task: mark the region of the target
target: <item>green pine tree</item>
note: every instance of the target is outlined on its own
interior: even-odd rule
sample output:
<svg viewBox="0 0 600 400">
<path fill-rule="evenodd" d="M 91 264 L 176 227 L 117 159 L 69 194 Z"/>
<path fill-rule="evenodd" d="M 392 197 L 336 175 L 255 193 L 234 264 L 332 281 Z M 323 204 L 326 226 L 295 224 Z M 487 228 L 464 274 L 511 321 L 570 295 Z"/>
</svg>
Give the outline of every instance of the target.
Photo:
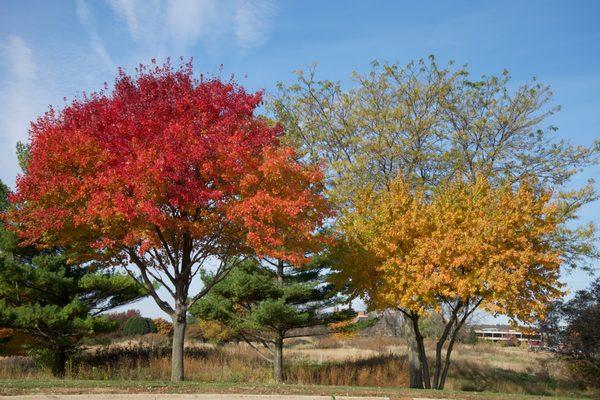
<svg viewBox="0 0 600 400">
<path fill-rule="evenodd" d="M 157 333 L 157 329 L 153 321 L 149 318 L 138 316 L 133 316 L 127 320 L 123 327 L 123 335 L 128 336 L 145 335 L 151 333 Z"/>
<path fill-rule="evenodd" d="M 32 351 L 43 360 L 48 361 L 55 376 L 64 376 L 67 360 L 77 351 L 82 339 L 95 333 L 108 331 L 114 328 L 114 323 L 100 313 L 136 300 L 145 295 L 136 282 L 128 276 L 108 270 L 96 270 L 93 265 L 71 265 L 59 249 L 39 250 L 30 246 L 20 246 L 17 237 L 0 223 L 0 327 L 10 328 L 28 335 L 31 340 Z M 5 211 L 9 205 L 7 200 L 8 188 L 0 181 L 0 213 Z"/>
<path fill-rule="evenodd" d="M 316 261 L 304 269 L 296 269 L 280 261 L 275 262 L 267 261 L 260 263 L 254 260 L 247 260 L 234 270 L 224 279 L 212 288 L 211 292 L 190 309 L 191 314 L 198 319 L 217 321 L 225 325 L 257 351 L 264 358 L 273 363 L 275 380 L 279 382 L 283 381 L 283 343 L 285 339 L 316 334 L 315 327 L 324 327 L 335 322 L 346 321 L 354 317 L 355 313 L 350 307 L 341 311 L 333 311 L 340 305 L 347 301 L 327 282 L 328 272 L 324 264 Z"/>
</svg>

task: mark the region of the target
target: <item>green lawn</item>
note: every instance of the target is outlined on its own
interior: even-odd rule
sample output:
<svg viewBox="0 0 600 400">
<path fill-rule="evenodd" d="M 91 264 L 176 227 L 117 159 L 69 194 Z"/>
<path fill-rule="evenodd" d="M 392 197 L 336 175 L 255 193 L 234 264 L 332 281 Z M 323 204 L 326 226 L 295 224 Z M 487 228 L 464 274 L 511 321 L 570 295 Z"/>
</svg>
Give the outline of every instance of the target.
<svg viewBox="0 0 600 400">
<path fill-rule="evenodd" d="M 258 394 L 294 394 L 374 396 L 385 396 L 394 399 L 406 399 L 418 397 L 475 400 L 517 399 L 521 400 L 550 399 L 588 399 L 593 397 L 563 397 L 491 393 L 487 392 L 473 392 L 418 390 L 403 388 L 375 387 L 314 386 L 306 385 L 223 383 L 188 382 L 176 383 L 157 381 L 117 381 L 73 380 L 33 380 L 0 380 L 0 395 L 12 395 L 41 393 L 48 394 L 118 393 L 235 393 Z"/>
</svg>

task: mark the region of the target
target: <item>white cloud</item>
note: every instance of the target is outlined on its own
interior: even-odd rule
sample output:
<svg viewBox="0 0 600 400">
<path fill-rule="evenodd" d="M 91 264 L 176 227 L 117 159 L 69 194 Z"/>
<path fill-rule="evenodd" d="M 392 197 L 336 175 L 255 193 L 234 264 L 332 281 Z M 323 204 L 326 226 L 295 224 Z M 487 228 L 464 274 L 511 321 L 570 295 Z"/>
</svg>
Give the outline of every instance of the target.
<svg viewBox="0 0 600 400">
<path fill-rule="evenodd" d="M 10 72 L 11 72 L 16 80 L 23 81 L 34 79 L 36 75 L 36 66 L 33 61 L 32 52 L 21 37 L 11 34 L 3 47 L 3 53 L 8 62 Z"/>
<path fill-rule="evenodd" d="M 271 1 L 265 0 L 259 0 L 252 2 L 251 1 L 237 0 L 235 10 L 235 19 L 234 32 L 239 45 L 243 48 L 257 47 L 265 43 L 270 33 L 271 27 L 270 21 L 275 12 L 275 6 Z"/>
<path fill-rule="evenodd" d="M 231 41 L 244 50 L 264 44 L 268 39 L 271 29 L 271 21 L 276 9 L 271 0 L 242 1 L 238 0 L 106 0 L 113 11 L 127 26 L 130 36 L 139 46 L 151 49 L 154 53 L 171 52 L 187 52 L 200 41 L 210 48 L 219 48 Z"/>
<path fill-rule="evenodd" d="M 8 72 L 7 78 L 0 87 L 0 103 L 4 105 L 0 112 L 0 179 L 11 186 L 17 172 L 17 162 L 15 152 L 16 141 L 27 141 L 29 124 L 40 109 L 35 84 L 38 69 L 35 63 L 32 50 L 20 36 L 12 35 L 0 46 L 0 52 L 2 64 L 6 65 Z"/>
<path fill-rule="evenodd" d="M 76 5 L 76 10 L 78 19 L 82 25 L 86 28 L 90 36 L 91 47 L 93 51 L 110 71 L 115 70 L 115 65 L 106 48 L 105 44 L 99 35 L 96 26 L 94 17 L 85 0 L 77 0 Z"/>
<path fill-rule="evenodd" d="M 219 20 L 219 14 L 217 11 L 217 3 L 213 0 L 169 0 L 166 5 L 167 11 L 167 24 L 170 35 L 175 43 L 179 44 L 183 47 L 189 47 L 199 39 L 209 37 L 213 31 L 219 28 L 216 24 Z"/>
<path fill-rule="evenodd" d="M 136 13 L 136 9 L 139 5 L 136 4 L 136 0 L 108 0 L 108 3 L 117 14 L 119 16 L 125 20 L 128 26 L 129 31 L 132 37 L 135 41 L 139 40 L 139 25 L 138 18 Z"/>
</svg>

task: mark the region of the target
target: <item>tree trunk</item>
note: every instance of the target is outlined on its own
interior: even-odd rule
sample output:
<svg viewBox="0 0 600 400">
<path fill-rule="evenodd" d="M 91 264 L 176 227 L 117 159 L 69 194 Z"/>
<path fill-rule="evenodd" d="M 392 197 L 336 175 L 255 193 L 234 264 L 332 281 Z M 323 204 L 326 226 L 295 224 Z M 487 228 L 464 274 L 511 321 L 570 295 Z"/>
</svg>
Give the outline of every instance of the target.
<svg viewBox="0 0 600 400">
<path fill-rule="evenodd" d="M 277 269 L 276 274 L 278 282 L 283 282 L 284 272 L 284 262 L 281 260 L 279 260 L 277 265 Z"/>
<path fill-rule="evenodd" d="M 452 338 L 449 343 L 443 370 L 441 374 L 440 383 L 439 381 L 438 389 L 440 390 L 444 389 L 445 382 L 448 372 L 450 364 L 450 358 L 454 342 L 454 338 Z"/>
<path fill-rule="evenodd" d="M 184 380 L 184 346 L 185 332 L 187 320 L 187 310 L 184 308 L 178 308 L 176 312 L 172 317 L 173 325 L 172 352 L 172 357 L 171 364 L 172 362 L 171 381 L 174 382 L 179 382 Z"/>
<path fill-rule="evenodd" d="M 403 322 L 404 332 L 407 344 L 408 356 L 409 383 L 409 387 L 421 389 L 423 388 L 423 382 L 417 344 L 412 327 L 412 323 L 409 318 L 405 317 Z"/>
<path fill-rule="evenodd" d="M 283 335 L 280 331 L 275 339 L 275 341 L 273 358 L 274 372 L 274 378 L 276 382 L 281 383 L 283 380 Z M 282 260 L 278 260 L 276 275 L 279 283 L 283 285 L 284 271 L 284 264 Z"/>
<path fill-rule="evenodd" d="M 459 332 L 466 320 L 470 312 L 468 312 L 460 321 L 459 320 L 455 329 L 452 333 L 446 352 L 446 355 L 443 369 L 441 375 L 440 382 L 438 386 L 440 390 L 444 388 L 445 382 L 448 372 L 450 364 L 451 355 L 453 348 L 453 346 L 458 336 Z"/>
<path fill-rule="evenodd" d="M 283 382 L 283 338 L 280 334 L 275 340 L 275 347 L 273 363 L 274 367 L 274 377 L 275 381 L 279 383 Z"/>
<path fill-rule="evenodd" d="M 52 371 L 53 376 L 61 378 L 65 376 L 66 370 L 67 353 L 65 347 L 60 346 L 54 350 L 55 352 L 53 360 Z"/>
<path fill-rule="evenodd" d="M 423 385 L 425 389 L 431 389 L 431 383 L 429 367 L 425 349 L 424 344 L 424 339 L 420 332 L 418 325 L 418 318 L 420 317 L 416 316 L 411 319 L 412 324 L 418 351 L 418 356 L 421 367 L 421 370 Z"/>
<path fill-rule="evenodd" d="M 456 321 L 456 317 L 460 306 L 458 304 L 453 312 L 451 317 L 445 326 L 442 334 L 438 340 L 436 344 L 435 363 L 434 368 L 433 389 L 441 389 L 443 386 L 443 382 L 440 388 L 440 381 L 442 366 L 442 353 L 443 347 Z"/>
</svg>

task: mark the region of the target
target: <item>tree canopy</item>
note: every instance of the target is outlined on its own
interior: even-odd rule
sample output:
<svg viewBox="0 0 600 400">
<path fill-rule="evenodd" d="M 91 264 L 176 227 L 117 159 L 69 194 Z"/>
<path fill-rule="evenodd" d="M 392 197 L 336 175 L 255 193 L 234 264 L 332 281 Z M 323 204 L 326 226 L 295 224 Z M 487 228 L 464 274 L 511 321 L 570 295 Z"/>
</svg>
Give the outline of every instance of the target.
<svg viewBox="0 0 600 400">
<path fill-rule="evenodd" d="M 436 188 L 458 179 L 476 186 L 482 178 L 492 191 L 535 185 L 535 191 L 551 194 L 557 222 L 547 235 L 562 267 L 593 269 L 592 261 L 600 255 L 596 243 L 595 225 L 575 223 L 582 206 L 598 198 L 590 182 L 574 190 L 570 180 L 583 168 L 598 162 L 600 140 L 588 146 L 577 146 L 556 137 L 557 128 L 546 122 L 560 107 L 552 106 L 552 90 L 535 79 L 515 87 L 507 70 L 499 76 L 472 77 L 466 66 L 458 67 L 451 63 L 443 67 L 432 57 L 405 65 L 374 62 L 368 73 L 353 73 L 353 86 L 345 88 L 338 82 L 317 79 L 316 68 L 298 72 L 298 81 L 291 85 L 279 84 L 279 91 L 271 99 L 270 110 L 286 131 L 285 141 L 296 148 L 307 160 L 323 163 L 328 194 L 337 213 L 333 223 L 340 239 L 335 253 L 341 281 L 359 295 L 375 292 L 382 279 L 382 255 L 373 251 L 406 254 L 409 250 L 397 246 L 406 245 L 417 236 L 423 239 L 433 223 L 418 219 L 420 225 L 410 225 L 416 209 L 427 212 L 418 201 L 404 218 L 399 205 L 384 206 L 376 200 L 379 217 L 365 216 L 364 189 L 368 188 L 373 199 L 398 200 L 398 182 L 402 182 L 402 189 L 425 200 L 439 192 Z M 436 256 L 439 262 L 450 259 L 470 245 L 458 239 L 457 231 L 431 231 L 430 252 L 423 247 L 425 259 Z M 432 289 L 429 305 L 449 293 L 456 293 L 455 280 L 435 275 L 423 285 L 423 290 Z M 422 369 L 415 362 L 416 345 L 412 339 L 409 343 L 410 386 L 419 387 L 429 380 L 419 375 Z M 409 266 L 400 265 L 398 255 L 391 265 L 398 266 L 394 279 L 398 282 L 408 282 L 415 277 Z M 382 296 L 399 297 L 403 292 L 399 290 L 366 298 L 372 308 L 385 306 L 386 302 L 379 302 Z M 371 217 L 379 220 L 381 226 L 369 233 L 365 230 Z M 347 230 L 363 231 L 362 245 L 356 245 L 349 236 L 357 234 Z M 451 263 L 443 268 L 455 278 L 461 269 Z M 362 213 L 364 228 L 348 222 Z M 448 250 L 450 242 L 456 248 L 440 255 L 436 248 Z M 479 253 L 491 259 L 485 262 L 495 263 L 493 255 Z M 511 316 L 515 310 L 499 307 Z M 401 234 L 406 234 L 406 242 L 399 239 Z M 388 241 L 386 235 L 395 239 L 398 243 Z M 425 299 L 417 297 L 417 304 Z"/>
<path fill-rule="evenodd" d="M 392 182 L 388 190 L 382 192 L 366 189 L 357 196 L 355 210 L 344 216 L 340 224 L 349 242 L 347 249 L 359 249 L 370 256 L 345 263 L 343 271 L 354 279 L 358 278 L 370 306 L 377 309 L 398 308 L 412 321 L 419 345 L 425 387 L 443 388 L 453 342 L 467 318 L 478 306 L 493 314 L 502 314 L 520 322 L 533 323 L 537 316 L 544 314 L 547 304 L 562 295 L 560 282 L 560 251 L 552 239 L 561 217 L 558 207 L 552 202 L 550 193 L 537 190 L 535 185 L 523 183 L 514 189 L 510 184 L 495 189 L 486 178 L 477 178 L 474 183 L 459 177 L 440 185 L 430 193 L 422 189 L 414 189 L 400 178 Z M 438 358 L 446 339 L 450 339 L 444 370 L 437 358 L 433 383 L 429 379 L 429 369 L 418 322 L 419 318 L 433 311 L 448 313 L 444 331 L 438 343 Z M 363 284 L 365 269 L 372 279 L 368 285 Z"/>
<path fill-rule="evenodd" d="M 120 70 L 112 91 L 106 90 L 74 100 L 60 111 L 52 109 L 32 124 L 26 172 L 18 178 L 13 211 L 10 216 L 20 234 L 29 242 L 66 248 L 81 261 L 101 261 L 106 265 L 122 266 L 145 287 L 161 309 L 171 316 L 174 324 L 172 380 L 183 380 L 183 345 L 187 308 L 207 293 L 211 287 L 226 275 L 233 260 L 251 256 L 269 256 L 299 264 L 303 263 L 314 232 L 328 214 L 327 206 L 322 194 L 321 173 L 318 166 L 298 163 L 293 150 L 279 144 L 280 129 L 254 114 L 262 99 L 262 93 L 248 93 L 232 80 L 225 82 L 217 78 L 194 78 L 191 62 L 174 69 L 168 62 L 164 65 L 140 66 L 133 77 Z M 190 293 L 190 283 L 209 262 L 217 262 L 217 271 L 198 293 Z M 155 289 L 155 281 L 173 298 L 171 302 L 161 297 Z"/>
<path fill-rule="evenodd" d="M 568 221 L 575 220 L 581 207 L 597 198 L 591 182 L 575 191 L 566 186 L 581 169 L 598 162 L 600 139 L 587 147 L 574 145 L 557 137 L 557 128 L 546 121 L 561 108 L 552 105 L 552 89 L 534 79 L 515 87 L 507 70 L 499 76 L 472 77 L 467 67 L 454 65 L 440 66 L 433 57 L 404 65 L 374 62 L 369 73 L 353 73 L 353 86 L 347 90 L 338 82 L 317 79 L 316 69 L 298 73 L 297 82 L 291 85 L 278 84 L 279 90 L 269 102 L 271 112 L 283 125 L 286 133 L 285 140 L 308 159 L 324 163 L 328 193 L 339 213 L 352 208 L 357 193 L 367 185 L 383 191 L 399 176 L 408 184 L 431 187 L 458 174 L 474 181 L 477 176 L 486 176 L 493 185 L 514 184 L 534 177 L 539 187 L 552 191 Z M 563 245 L 562 253 L 565 266 L 591 268 L 589 261 L 599 256 L 595 243 L 595 229 L 592 225 L 562 224 L 556 233 Z"/>
</svg>

